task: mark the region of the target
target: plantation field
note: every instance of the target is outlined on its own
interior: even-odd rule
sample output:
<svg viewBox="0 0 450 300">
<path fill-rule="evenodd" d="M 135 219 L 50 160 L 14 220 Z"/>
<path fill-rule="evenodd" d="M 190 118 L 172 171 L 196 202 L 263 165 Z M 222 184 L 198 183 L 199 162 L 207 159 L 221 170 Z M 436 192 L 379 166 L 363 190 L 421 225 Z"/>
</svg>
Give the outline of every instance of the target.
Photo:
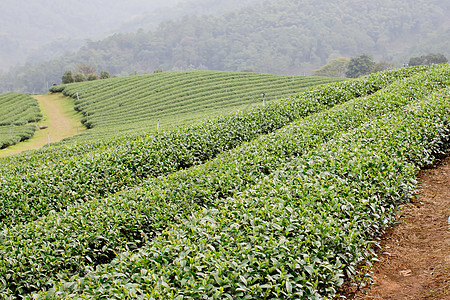
<svg viewBox="0 0 450 300">
<path fill-rule="evenodd" d="M 35 125 L 28 125 L 29 122 L 34 122 L 39 121 L 42 117 L 37 101 L 29 95 L 17 93 L 0 94 L 0 149 L 16 144 L 33 136 L 35 131 Z"/>
<path fill-rule="evenodd" d="M 191 72 L 169 72 L 135 76 L 88 82 L 52 87 L 50 91 L 58 91 L 77 100 L 75 104 L 75 109 L 82 112 L 85 117 L 82 121 L 84 125 L 95 130 L 90 130 L 86 134 L 98 134 L 105 135 L 118 132 L 155 131 L 159 128 L 166 129 L 226 114 L 235 111 L 247 109 L 253 105 L 262 105 L 264 94 L 264 102 L 268 103 L 277 99 L 285 98 L 306 88 L 343 79 L 319 77 L 286 76 L 252 73 L 201 71 Z"/>
<path fill-rule="evenodd" d="M 260 101 L 261 87 L 254 88 L 255 100 L 248 101 L 231 86 L 232 75 L 221 72 L 194 72 L 197 77 L 193 82 L 182 81 L 184 73 L 176 74 L 176 80 L 199 99 L 204 90 L 198 87 L 207 75 L 227 78 L 218 89 L 242 98 L 239 111 L 233 106 L 217 109 L 234 113 L 171 129 L 160 120 L 179 117 L 188 123 L 196 105 L 182 102 L 180 112 L 172 111 L 170 103 L 157 113 L 157 93 L 171 94 L 155 83 L 158 75 L 170 80 L 169 74 L 158 74 L 55 87 L 68 95 L 78 94 L 79 100 L 75 104 L 83 113 L 92 133 L 40 150 L 0 159 L 0 293 L 4 298 L 33 297 L 97 299 L 329 299 L 336 296 L 344 282 L 365 277 L 357 267 L 375 257 L 372 246 L 393 220 L 394 214 L 416 191 L 416 172 L 447 152 L 450 139 L 450 68 L 448 64 L 388 70 L 352 80 L 336 82 L 308 88 L 304 81 L 298 81 L 297 94 L 270 99 L 276 93 L 266 90 L 265 106 Z M 117 125 L 129 134 L 98 138 Z M 142 85 L 146 87 L 156 108 L 145 108 Z M 158 118 L 164 130 L 155 131 L 154 118 Z M 113 107 L 123 102 L 125 115 Z M 125 109 L 132 103 L 141 114 Z M 148 133 L 133 132 L 133 126 L 142 128 Z M 173 97 L 173 101 L 190 97 L 186 94 Z M 212 79 L 207 90 L 215 90 Z M 152 92 L 148 91 L 152 79 Z"/>
</svg>

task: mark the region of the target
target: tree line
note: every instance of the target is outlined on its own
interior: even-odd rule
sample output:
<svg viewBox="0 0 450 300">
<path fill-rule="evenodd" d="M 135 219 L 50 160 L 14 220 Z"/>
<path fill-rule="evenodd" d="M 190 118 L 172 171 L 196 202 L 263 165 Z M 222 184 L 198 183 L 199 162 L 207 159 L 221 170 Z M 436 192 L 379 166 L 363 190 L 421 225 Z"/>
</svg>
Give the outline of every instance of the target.
<svg viewBox="0 0 450 300">
<path fill-rule="evenodd" d="M 217 16 L 185 16 L 181 20 L 161 23 L 157 29 L 149 31 L 141 30 L 134 33 L 116 34 L 102 40 L 89 42 L 77 52 L 54 60 L 15 68 L 0 78 L 0 90 L 41 91 L 46 89 L 46 82 L 59 79 L 66 70 L 74 70 L 78 64 L 86 64 L 119 76 L 137 73 L 150 73 L 158 69 L 174 71 L 185 70 L 205 70 L 252 71 L 264 73 L 300 75 L 309 74 L 334 59 L 342 57 L 354 57 L 363 53 L 370 53 L 375 60 L 399 67 L 408 62 L 408 57 L 434 52 L 449 56 L 450 40 L 446 38 L 445 16 L 446 0 L 418 1 L 399 0 L 394 3 L 389 0 L 378 0 L 367 2 L 352 0 L 276 0 L 257 4 Z M 441 36 L 431 42 L 427 36 Z"/>
<path fill-rule="evenodd" d="M 357 77 L 393 68 L 394 64 L 384 61 L 376 62 L 371 55 L 364 53 L 350 59 L 345 57 L 340 57 L 332 60 L 322 67 L 313 71 L 313 75 L 317 76 L 340 77 L 356 78 Z M 417 57 L 411 57 L 408 64 L 404 64 L 403 66 L 409 66 L 426 65 L 447 63 L 448 61 L 444 55 L 439 53 L 437 54 L 429 53 L 431 54 L 424 55 Z"/>
<path fill-rule="evenodd" d="M 97 68 L 94 66 L 83 64 L 77 66 L 77 70 L 75 73 L 71 70 L 66 70 L 61 78 L 61 84 L 65 84 L 77 82 L 91 81 L 99 79 L 105 79 L 110 78 L 110 73 L 107 71 L 102 71 L 97 75 Z"/>
</svg>

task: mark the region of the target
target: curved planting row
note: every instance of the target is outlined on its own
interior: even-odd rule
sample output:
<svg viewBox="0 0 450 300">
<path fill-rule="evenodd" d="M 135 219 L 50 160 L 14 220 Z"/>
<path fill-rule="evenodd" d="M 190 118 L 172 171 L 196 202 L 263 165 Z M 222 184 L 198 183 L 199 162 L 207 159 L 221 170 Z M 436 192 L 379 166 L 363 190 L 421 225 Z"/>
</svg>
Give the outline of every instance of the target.
<svg viewBox="0 0 450 300">
<path fill-rule="evenodd" d="M 411 196 L 416 186 L 415 177 L 418 168 L 431 163 L 435 155 L 445 150 L 450 140 L 450 88 L 440 94 L 416 101 L 406 107 L 372 120 L 353 130 L 344 133 L 285 164 L 240 195 L 215 201 L 207 208 L 196 212 L 181 222 L 172 225 L 137 251 L 125 253 L 108 265 L 99 267 L 82 278 L 74 278 L 56 284 L 47 295 L 57 299 L 67 297 L 89 299 L 111 298 L 156 299 L 332 299 L 346 277 L 354 276 L 358 265 L 372 256 L 372 240 L 390 223 L 396 208 Z"/>
<path fill-rule="evenodd" d="M 114 126 L 152 119 L 156 121 L 158 119 L 177 116 L 183 118 L 188 118 L 190 112 L 194 111 L 201 107 L 207 107 L 211 111 L 232 106 L 236 108 L 236 103 L 231 103 L 232 99 L 239 99 L 238 107 L 245 107 L 252 103 L 261 103 L 262 93 L 267 93 L 266 101 L 274 100 L 276 96 L 284 98 L 310 86 L 336 81 L 336 78 L 298 77 L 293 80 L 291 76 L 269 75 L 265 74 L 207 71 L 196 71 L 192 72 L 174 72 L 153 74 L 124 78 L 115 78 L 103 81 L 83 83 L 70 85 L 63 90 L 63 94 L 78 99 L 75 103 L 75 109 L 83 112 L 86 117 L 82 121 L 88 128 Z"/>
<path fill-rule="evenodd" d="M 66 211 L 49 215 L 29 224 L 20 225 L 2 232 L 0 273 L 5 274 L 0 282 L 4 283 L 1 287 L 4 294 L 25 295 L 34 290 L 48 287 L 50 281 L 62 276 L 67 278 L 75 274 L 82 274 L 94 266 L 108 262 L 119 252 L 136 248 L 152 238 L 171 223 L 176 223 L 202 207 L 219 206 L 228 197 L 254 186 L 299 156 L 303 156 L 313 149 L 344 131 L 357 127 L 362 123 L 392 111 L 401 110 L 404 105 L 416 98 L 423 98 L 428 94 L 448 84 L 449 69 L 436 68 L 431 71 L 399 82 L 367 98 L 358 98 L 294 123 L 276 132 L 223 154 L 214 160 L 203 165 L 162 177 L 146 180 L 141 186 L 105 199 L 97 199 L 71 207 Z M 332 86 L 341 90 L 339 85 Z"/>
<path fill-rule="evenodd" d="M 16 93 L 6 93 L 0 95 L 0 126 L 13 125 L 23 125 L 29 122 L 33 122 L 38 121 L 42 119 L 42 115 L 39 108 L 37 100 L 26 94 Z"/>
<path fill-rule="evenodd" d="M 43 119 L 38 105 L 37 100 L 26 94 L 14 93 L 6 93 L 0 95 L 0 149 L 13 145 L 30 138 L 34 135 L 35 130 L 35 126 L 29 125 L 25 125 L 29 122 L 34 122 Z"/>
<path fill-rule="evenodd" d="M 1 161 L 0 168 L 17 168 L 19 163 L 21 170 L 34 167 L 38 168 L 42 160 L 51 161 L 64 161 L 66 156 L 82 155 L 100 148 L 112 147 L 116 144 L 127 143 L 126 139 L 133 140 L 139 139 L 143 135 L 147 135 L 151 132 L 156 132 L 158 119 L 161 129 L 172 129 L 188 123 L 198 123 L 198 120 L 204 120 L 207 115 L 209 119 L 242 109 L 249 109 L 247 101 L 243 101 L 236 96 L 233 89 L 240 88 L 247 82 L 258 82 L 266 84 L 270 81 L 270 87 L 273 93 L 266 96 L 267 100 L 272 98 L 276 95 L 281 96 L 291 95 L 293 91 L 336 80 L 336 78 L 298 77 L 291 77 L 250 73 L 214 72 L 167 72 L 161 74 L 134 76 L 51 87 L 51 92 L 63 92 L 75 98 L 78 90 L 82 100 L 86 97 L 91 100 L 82 103 L 98 102 L 111 104 L 110 98 L 116 98 L 115 106 L 110 109 L 118 109 L 127 121 L 134 122 L 124 124 L 119 122 L 108 112 L 108 119 L 114 119 L 114 127 L 100 127 L 69 139 L 65 139 L 63 145 L 52 144 L 52 146 L 10 157 Z M 147 119 L 143 120 L 139 110 L 134 107 L 124 115 L 125 107 L 133 106 L 135 102 L 143 104 L 150 102 L 149 98 L 158 89 L 171 95 L 183 89 L 183 84 L 193 87 L 199 86 L 207 90 L 214 86 L 223 86 L 217 94 L 209 90 L 211 102 L 218 101 L 213 107 L 195 97 L 193 98 L 197 104 L 194 111 L 185 111 L 178 117 L 171 116 L 179 109 L 169 110 L 163 108 L 167 102 L 164 98 L 152 96 L 151 102 L 160 105 L 157 119 Z M 289 85 L 292 91 L 287 91 L 285 85 Z M 226 83 L 233 78 L 237 79 L 232 83 Z M 193 99 L 182 102 L 188 104 Z M 257 98 L 262 97 L 258 92 Z M 258 106 L 262 103 L 258 99 Z M 165 109 L 165 114 L 160 113 Z"/>
<path fill-rule="evenodd" d="M 0 126 L 0 149 L 2 149 L 16 144 L 22 141 L 26 140 L 30 138 L 34 135 L 36 129 L 36 125 L 14 126 Z"/>
<path fill-rule="evenodd" d="M 62 163 L 43 162 L 42 167 L 35 165 L 31 171 L 24 173 L 22 168 L 12 168 L 7 175 L 1 173 L 2 188 L 0 192 L 0 222 L 5 226 L 31 221 L 53 210 L 59 211 L 74 203 L 102 197 L 137 184 L 143 178 L 160 176 L 207 161 L 222 152 L 233 148 L 260 135 L 273 131 L 295 120 L 356 97 L 369 94 L 387 85 L 398 77 L 409 76 L 421 69 L 392 71 L 357 80 L 336 83 L 311 90 L 291 99 L 256 108 L 244 113 L 239 113 L 161 134 L 151 135 L 99 149 L 82 155 L 68 158 Z"/>
</svg>

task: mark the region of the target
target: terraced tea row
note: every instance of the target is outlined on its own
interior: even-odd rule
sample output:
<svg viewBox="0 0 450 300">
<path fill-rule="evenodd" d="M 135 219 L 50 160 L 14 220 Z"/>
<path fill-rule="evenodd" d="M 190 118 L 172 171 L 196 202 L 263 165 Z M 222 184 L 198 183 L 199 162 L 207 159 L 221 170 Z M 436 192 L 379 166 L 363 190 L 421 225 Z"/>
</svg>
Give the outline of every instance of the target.
<svg viewBox="0 0 450 300">
<path fill-rule="evenodd" d="M 235 298 L 332 299 L 346 277 L 355 276 L 357 266 L 374 255 L 371 249 L 374 239 L 391 222 L 395 210 L 411 196 L 416 186 L 415 175 L 419 167 L 432 163 L 435 154 L 442 153 L 450 140 L 450 88 L 445 89 L 425 99 L 416 100 L 404 95 L 413 103 L 372 120 L 352 130 L 338 134 L 334 138 L 287 162 L 242 193 L 225 199 L 220 198 L 180 222 L 173 222 L 160 234 L 150 240 L 139 250 L 125 253 L 111 263 L 98 268 L 81 278 L 70 278 L 57 284 L 49 293 L 55 299 L 81 296 L 85 299 L 114 298 L 190 299 Z M 392 98 L 403 98 L 395 93 Z"/>
<path fill-rule="evenodd" d="M 209 163 L 163 177 L 148 180 L 139 187 L 104 199 L 97 199 L 71 207 L 65 212 L 53 213 L 35 222 L 17 226 L 3 232 L 2 266 L 7 284 L 3 288 L 6 293 L 25 294 L 37 288 L 44 288 L 49 280 L 64 270 L 73 270 L 74 273 L 65 273 L 66 279 L 75 273 L 85 273 L 85 268 L 110 261 L 117 252 L 134 248 L 151 241 L 155 233 L 159 232 L 172 223 L 176 224 L 191 213 L 203 206 L 210 207 L 228 203 L 225 197 L 241 192 L 252 186 L 256 189 L 261 181 L 296 161 L 296 157 L 304 155 L 344 131 L 357 127 L 362 123 L 392 111 L 398 111 L 412 99 L 423 98 L 429 93 L 436 91 L 448 84 L 449 69 L 435 69 L 434 71 L 401 81 L 367 98 L 354 99 L 344 104 L 297 122 L 279 131 L 225 153 Z M 373 76 L 369 85 L 362 80 L 349 82 L 347 88 L 351 85 L 357 88 L 351 93 L 373 90 L 377 80 L 381 82 L 393 82 L 387 75 L 397 78 L 414 72 L 409 71 L 393 71 Z M 323 100 L 336 101 L 332 95 L 343 95 L 348 94 L 343 84 L 334 84 L 328 89 L 321 89 Z M 10 270 L 24 270 L 19 274 Z M 107 285 L 107 293 L 114 288 Z M 86 291 L 86 296 L 95 291 Z M 278 188 L 283 188 L 280 181 Z M 155 288 L 162 287 L 156 283 Z M 238 225 L 236 233 L 240 233 Z M 33 287 L 30 282 L 37 283 Z M 126 288 L 120 287 L 126 293 Z M 425 83 L 424 88 L 419 87 Z M 76 286 L 83 288 L 82 284 Z"/>
<path fill-rule="evenodd" d="M 86 117 L 82 122 L 89 128 L 95 128 L 104 133 L 126 124 L 132 124 L 138 122 L 144 122 L 139 126 L 156 131 L 158 119 L 160 129 L 174 127 L 179 124 L 201 120 L 207 116 L 211 118 L 232 111 L 242 110 L 251 105 L 262 103 L 263 93 L 265 102 L 269 102 L 278 98 L 284 98 L 312 86 L 338 80 L 334 78 L 281 76 L 252 73 L 220 72 L 206 71 L 195 71 L 193 72 L 173 72 L 136 76 L 75 84 L 71 84 L 65 88 L 57 87 L 50 90 L 58 91 L 62 90 L 64 94 L 79 100 L 75 102 L 75 108 L 83 112 Z"/>
<path fill-rule="evenodd" d="M 30 122 L 35 122 L 40 120 L 43 118 L 36 100 L 27 94 L 13 93 L 0 94 L 0 149 L 16 144 L 33 136 L 35 131 L 35 126 L 27 125 L 29 126 L 21 126 L 27 124 Z"/>
<path fill-rule="evenodd" d="M 36 125 L 32 125 L 16 126 L 9 125 L 5 126 L 0 126 L 0 150 L 5 148 L 16 144 L 22 141 L 26 140 L 30 138 L 34 135 L 36 129 Z"/>
<path fill-rule="evenodd" d="M 52 144 L 52 147 L 43 148 L 38 151 L 26 152 L 20 155 L 3 159 L 0 165 L 0 171 L 3 166 L 9 170 L 12 169 L 22 170 L 24 172 L 28 169 L 37 169 L 41 168 L 42 161 L 53 163 L 63 161 L 68 157 L 83 155 L 92 152 L 104 150 L 109 147 L 115 147 L 140 138 L 144 135 L 148 134 L 150 126 L 153 128 L 149 131 L 155 131 L 156 125 L 155 121 L 145 121 L 133 124 L 114 125 L 114 129 L 107 128 L 102 132 L 97 127 L 94 133 L 91 129 L 85 137 L 78 136 L 68 139 L 62 144 Z M 397 76 L 408 76 L 408 72 L 412 74 L 421 70 L 417 69 L 406 69 L 396 75 L 393 73 L 388 76 L 384 75 L 386 79 L 378 79 L 372 78 L 374 87 L 383 87 Z M 100 93 L 106 92 L 114 86 L 118 85 L 119 81 L 98 81 L 82 83 L 93 87 Z M 180 118 L 160 119 L 161 127 L 167 127 L 185 122 L 184 115 Z M 209 113 L 208 117 L 215 115 L 214 108 L 207 112 L 196 112 L 188 115 L 193 119 L 200 119 L 205 118 L 205 113 Z M 120 78 L 120 82 L 129 80 L 133 81 L 145 78 L 145 76 L 131 76 L 133 77 Z M 52 91 L 63 91 L 67 86 L 59 86 L 57 87 L 52 87 Z M 167 80 L 175 90 L 176 87 L 171 76 L 167 76 Z M 225 109 L 220 110 L 220 112 L 231 111 L 235 110 L 232 105 Z M 95 85 L 99 82 L 104 86 L 104 91 Z M 188 72 L 189 76 L 194 76 L 198 72 Z M 177 75 L 179 73 L 164 73 L 164 75 Z M 364 90 L 360 92 L 355 90 L 356 94 L 363 94 Z M 229 73 L 241 76 L 244 73 Z M 211 72 L 212 75 L 218 73 L 220 74 L 224 72 Z M 252 73 L 251 76 L 259 76 Z M 108 82 L 115 85 L 107 85 Z M 166 120 L 171 124 L 165 124 Z M 307 79 L 303 78 L 302 82 Z M 298 80 L 297 77 L 293 80 Z M 261 105 L 261 103 L 255 105 Z"/>
<path fill-rule="evenodd" d="M 35 163 L 28 173 L 22 167 L 6 164 L 9 176 L 0 175 L 2 182 L 0 209 L 0 220 L 3 225 L 17 224 L 34 220 L 52 210 L 58 211 L 77 202 L 83 202 L 90 199 L 100 198 L 137 184 L 144 178 L 160 176 L 207 161 L 222 152 L 233 148 L 242 143 L 253 139 L 262 134 L 270 132 L 304 116 L 326 109 L 338 103 L 363 95 L 370 94 L 391 82 L 380 77 L 379 82 L 364 79 L 338 83 L 317 88 L 289 100 L 279 102 L 245 112 L 235 114 L 172 131 L 154 135 L 144 136 L 130 141 L 110 144 L 106 147 L 77 156 L 68 157 L 63 163 L 43 161 L 41 166 Z M 402 76 L 404 72 L 392 71 L 393 75 Z"/>
<path fill-rule="evenodd" d="M 8 93 L 0 95 L 0 106 L 1 110 L 0 115 L 0 126 L 11 125 L 23 125 L 29 122 L 33 122 L 38 121 L 42 119 L 42 115 L 39 108 L 37 100 L 26 94 L 16 93 Z"/>
</svg>

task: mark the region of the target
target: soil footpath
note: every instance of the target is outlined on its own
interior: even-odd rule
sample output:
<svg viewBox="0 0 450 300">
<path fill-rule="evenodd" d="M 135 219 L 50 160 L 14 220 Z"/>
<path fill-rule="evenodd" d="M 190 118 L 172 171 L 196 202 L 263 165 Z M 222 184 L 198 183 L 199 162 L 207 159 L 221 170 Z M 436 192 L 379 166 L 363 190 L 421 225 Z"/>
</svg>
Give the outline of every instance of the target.
<svg viewBox="0 0 450 300">
<path fill-rule="evenodd" d="M 0 150 L 0 157 L 10 156 L 26 150 L 31 150 L 38 149 L 49 143 L 58 142 L 65 138 L 73 136 L 85 130 L 85 128 L 80 122 L 82 115 L 73 109 L 73 100 L 66 97 L 61 94 L 47 94 L 45 95 L 34 95 L 33 97 L 37 99 L 43 118 L 38 124 L 38 126 L 49 127 L 45 129 L 37 130 L 32 138 L 5 149 Z"/>
<path fill-rule="evenodd" d="M 367 294 L 359 292 L 350 299 L 367 299 L 450 299 L 450 226 L 449 222 L 450 210 L 450 156 L 442 161 L 432 168 L 421 171 L 418 177 L 422 187 L 418 194 L 398 215 L 398 223 L 384 235 L 381 242 L 382 250 L 379 256 L 380 261 L 374 264 L 373 271 L 374 282 Z"/>
</svg>

